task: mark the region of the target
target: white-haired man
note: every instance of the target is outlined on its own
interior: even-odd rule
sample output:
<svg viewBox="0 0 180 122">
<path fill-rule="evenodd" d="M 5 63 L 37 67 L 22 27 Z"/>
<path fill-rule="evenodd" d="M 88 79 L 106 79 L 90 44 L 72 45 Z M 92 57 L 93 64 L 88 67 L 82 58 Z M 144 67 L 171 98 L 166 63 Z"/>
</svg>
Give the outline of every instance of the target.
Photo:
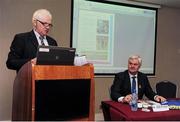
<svg viewBox="0 0 180 122">
<path fill-rule="evenodd" d="M 116 101 L 126 103 L 130 103 L 130 102 L 132 98 L 132 86 L 133 78 L 135 78 L 136 86 L 135 85 L 135 90 L 138 95 L 138 99 L 142 99 L 144 94 L 145 94 L 146 98 L 147 97 L 151 100 L 157 101 L 158 102 L 162 102 L 166 100 L 164 97 L 158 95 L 154 92 L 153 91 L 149 83 L 149 81 L 147 77 L 144 73 L 140 72 L 139 73 L 140 66 L 141 68 L 142 61 L 141 57 L 137 55 L 132 55 L 134 56 L 130 56 L 128 60 L 128 70 L 116 74 L 112 85 L 111 88 L 111 98 Z"/>
<path fill-rule="evenodd" d="M 10 51 L 6 62 L 7 67 L 14 70 L 19 71 L 20 68 L 27 62 L 36 58 L 37 48 L 39 45 L 43 45 L 47 46 L 51 45 L 52 46 L 57 46 L 57 44 L 56 40 L 55 40 L 49 36 L 48 37 L 48 33 L 52 26 L 52 16 L 50 12 L 48 10 L 44 9 L 40 9 L 35 11 L 32 17 L 32 21 L 33 29 L 32 31 L 18 34 L 16 34 L 14 38 L 10 47 Z"/>
</svg>

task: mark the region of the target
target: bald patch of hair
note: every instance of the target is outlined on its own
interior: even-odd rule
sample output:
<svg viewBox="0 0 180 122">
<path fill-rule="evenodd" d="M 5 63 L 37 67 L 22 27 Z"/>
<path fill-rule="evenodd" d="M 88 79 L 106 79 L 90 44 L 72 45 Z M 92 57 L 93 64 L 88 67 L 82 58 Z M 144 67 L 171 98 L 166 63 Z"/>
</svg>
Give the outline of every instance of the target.
<svg viewBox="0 0 180 122">
<path fill-rule="evenodd" d="M 46 9 L 40 9 L 36 10 L 33 14 L 32 18 L 32 22 L 36 20 L 43 20 L 41 19 L 45 16 L 50 16 L 48 17 L 52 18 L 52 16 L 50 12 Z"/>
</svg>

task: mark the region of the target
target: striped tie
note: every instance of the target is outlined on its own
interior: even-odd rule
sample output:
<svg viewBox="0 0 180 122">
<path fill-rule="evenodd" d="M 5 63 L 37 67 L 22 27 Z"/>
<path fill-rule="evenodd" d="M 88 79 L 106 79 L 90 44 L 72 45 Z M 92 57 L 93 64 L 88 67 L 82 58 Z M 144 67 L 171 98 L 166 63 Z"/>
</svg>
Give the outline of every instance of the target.
<svg viewBox="0 0 180 122">
<path fill-rule="evenodd" d="M 45 45 L 43 39 L 44 39 L 41 35 L 39 38 L 41 42 L 41 45 L 45 46 L 43 45 Z"/>
</svg>

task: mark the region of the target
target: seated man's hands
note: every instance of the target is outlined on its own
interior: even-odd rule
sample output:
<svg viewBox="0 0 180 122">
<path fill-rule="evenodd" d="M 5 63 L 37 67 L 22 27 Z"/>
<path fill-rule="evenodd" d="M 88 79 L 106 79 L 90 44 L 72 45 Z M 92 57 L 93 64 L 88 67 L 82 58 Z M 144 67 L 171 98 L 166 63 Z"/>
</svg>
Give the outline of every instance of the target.
<svg viewBox="0 0 180 122">
<path fill-rule="evenodd" d="M 132 99 L 132 95 L 130 94 L 128 95 L 127 95 L 123 98 L 122 102 L 125 103 L 130 103 L 131 99 Z"/>
<path fill-rule="evenodd" d="M 132 95 L 130 94 L 128 95 L 126 95 L 122 100 L 123 103 L 130 103 L 130 102 L 132 99 Z M 158 102 L 162 102 L 166 101 L 166 98 L 165 98 L 161 96 L 158 95 L 155 97 L 155 101 Z M 140 101 L 141 100 L 137 101 L 140 102 Z"/>
<path fill-rule="evenodd" d="M 166 101 L 166 98 L 165 98 L 161 96 L 157 95 L 155 98 L 155 101 L 158 102 L 162 102 Z"/>
</svg>

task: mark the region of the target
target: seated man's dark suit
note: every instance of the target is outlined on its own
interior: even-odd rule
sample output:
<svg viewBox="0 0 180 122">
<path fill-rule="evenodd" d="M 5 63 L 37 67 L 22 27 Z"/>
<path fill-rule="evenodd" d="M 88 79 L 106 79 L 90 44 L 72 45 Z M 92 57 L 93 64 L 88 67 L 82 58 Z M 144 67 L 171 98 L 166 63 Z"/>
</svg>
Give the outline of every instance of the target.
<svg viewBox="0 0 180 122">
<path fill-rule="evenodd" d="M 14 39 L 11 45 L 9 55 L 8 53 L 8 58 L 6 62 L 7 67 L 10 69 L 16 70 L 18 71 L 22 66 L 23 65 L 27 62 L 36 57 L 38 45 L 39 45 L 36 37 L 34 33 L 34 31 L 30 31 L 32 32 L 28 32 L 15 35 Z M 57 42 L 52 38 L 48 36 L 46 36 L 46 38 L 48 42 L 49 45 L 53 46 L 57 46 Z"/>
<path fill-rule="evenodd" d="M 127 69 L 126 71 L 118 73 L 119 74 L 116 74 L 112 85 L 111 88 L 111 98 L 116 101 L 119 99 L 117 98 L 124 96 L 124 97 L 129 94 L 131 94 L 131 84 L 129 74 Z M 146 75 L 140 72 L 138 72 L 138 99 L 142 99 L 144 94 L 149 98 L 149 99 L 154 100 L 154 95 L 155 97 L 156 93 L 154 93 L 149 83 L 148 79 Z"/>
</svg>

